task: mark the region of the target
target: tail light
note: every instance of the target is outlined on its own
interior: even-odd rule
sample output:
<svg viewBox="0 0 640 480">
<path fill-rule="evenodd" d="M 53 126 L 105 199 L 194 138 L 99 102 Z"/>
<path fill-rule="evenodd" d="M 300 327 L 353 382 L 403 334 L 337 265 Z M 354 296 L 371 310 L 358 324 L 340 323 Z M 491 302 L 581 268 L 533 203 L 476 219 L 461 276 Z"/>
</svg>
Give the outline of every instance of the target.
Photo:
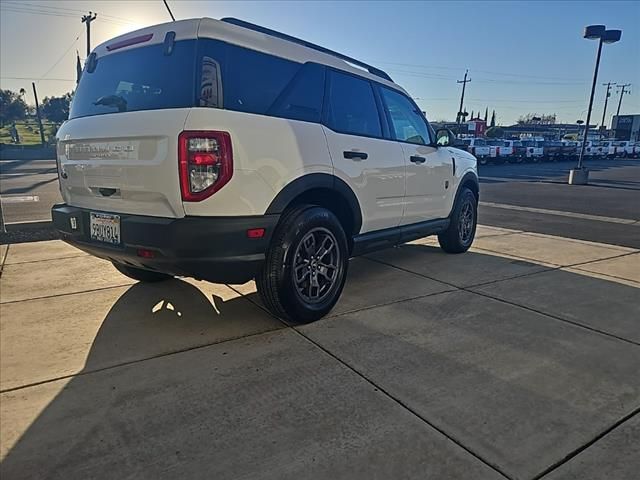
<svg viewBox="0 0 640 480">
<path fill-rule="evenodd" d="M 499 156 L 500 154 L 500 147 L 496 147 L 496 156 Z"/>
<path fill-rule="evenodd" d="M 178 144 L 178 154 L 180 178 L 182 197 L 183 201 L 200 201 L 209 197 L 229 182 L 233 174 L 233 163 L 230 133 L 217 131 L 184 131 L 179 135 Z"/>
</svg>

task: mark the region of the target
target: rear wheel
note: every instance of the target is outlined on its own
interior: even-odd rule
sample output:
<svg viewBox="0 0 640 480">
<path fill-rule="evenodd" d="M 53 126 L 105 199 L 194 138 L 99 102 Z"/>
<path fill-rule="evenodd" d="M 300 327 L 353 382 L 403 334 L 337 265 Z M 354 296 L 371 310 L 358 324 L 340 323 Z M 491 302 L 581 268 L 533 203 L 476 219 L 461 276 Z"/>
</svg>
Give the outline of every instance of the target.
<svg viewBox="0 0 640 480">
<path fill-rule="evenodd" d="M 340 297 L 346 277 L 349 257 L 346 235 L 339 221 L 331 211 L 321 207 L 303 204 L 285 212 L 275 232 L 263 266 L 256 278 L 257 290 L 264 304 L 274 315 L 295 323 L 307 323 L 321 318 L 331 310 Z"/>
<path fill-rule="evenodd" d="M 167 280 L 173 278 L 173 276 L 166 274 L 142 269 L 123 265 L 118 263 L 112 262 L 114 267 L 121 273 L 126 276 L 135 280 L 145 282 L 158 282 Z"/>
<path fill-rule="evenodd" d="M 472 191 L 467 188 L 463 188 L 457 200 L 450 218 L 450 223 L 448 229 L 438 235 L 439 244 L 444 251 L 448 253 L 462 253 L 467 251 L 470 247 L 474 239 L 477 225 L 477 200 Z"/>
</svg>

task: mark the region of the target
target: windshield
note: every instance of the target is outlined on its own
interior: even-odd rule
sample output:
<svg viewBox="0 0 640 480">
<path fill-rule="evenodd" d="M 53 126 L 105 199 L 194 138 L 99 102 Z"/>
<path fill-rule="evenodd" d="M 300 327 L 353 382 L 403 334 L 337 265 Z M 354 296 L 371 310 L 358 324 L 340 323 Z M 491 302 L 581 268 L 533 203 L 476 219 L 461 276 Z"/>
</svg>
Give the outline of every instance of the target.
<svg viewBox="0 0 640 480">
<path fill-rule="evenodd" d="M 133 111 L 190 107 L 194 105 L 194 70 L 195 40 L 175 42 L 173 53 L 165 56 L 163 44 L 142 47 L 98 57 L 94 72 L 84 70 L 70 109 L 70 118 Z"/>
</svg>

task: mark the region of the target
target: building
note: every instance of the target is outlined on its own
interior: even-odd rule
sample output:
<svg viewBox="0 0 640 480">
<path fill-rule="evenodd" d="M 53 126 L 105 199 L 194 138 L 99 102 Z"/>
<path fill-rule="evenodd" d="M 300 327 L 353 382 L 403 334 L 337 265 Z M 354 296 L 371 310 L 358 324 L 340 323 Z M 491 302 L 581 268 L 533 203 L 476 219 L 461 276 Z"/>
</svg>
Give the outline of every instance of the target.
<svg viewBox="0 0 640 480">
<path fill-rule="evenodd" d="M 640 141 L 640 114 L 634 114 L 630 115 L 614 115 L 612 122 L 612 129 L 617 140 L 621 140 Z"/>
<path fill-rule="evenodd" d="M 571 134 L 577 134 L 581 137 L 586 126 L 572 123 L 568 124 L 557 123 L 553 124 L 524 123 L 522 124 L 517 124 L 502 127 L 505 133 L 505 138 L 517 138 L 530 136 L 533 137 L 543 137 L 550 140 L 560 140 L 564 135 Z M 590 131 L 589 138 L 599 135 L 595 129 L 596 125 L 590 125 Z"/>
</svg>

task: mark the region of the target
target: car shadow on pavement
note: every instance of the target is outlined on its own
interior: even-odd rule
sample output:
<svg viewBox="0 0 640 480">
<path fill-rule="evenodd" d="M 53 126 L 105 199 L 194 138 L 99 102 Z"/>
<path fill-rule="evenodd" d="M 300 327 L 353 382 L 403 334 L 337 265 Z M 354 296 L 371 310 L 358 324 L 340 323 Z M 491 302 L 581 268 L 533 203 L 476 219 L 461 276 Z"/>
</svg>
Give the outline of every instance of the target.
<svg viewBox="0 0 640 480">
<path fill-rule="evenodd" d="M 278 425 L 300 426 L 325 421 L 307 407 L 309 397 L 332 395 L 331 389 L 314 384 L 313 372 L 286 375 L 286 382 L 269 384 L 269 389 L 252 392 L 263 396 L 256 414 L 246 418 L 240 392 L 251 391 L 260 373 L 252 373 L 256 362 L 268 368 L 294 369 L 298 359 L 293 355 L 256 354 L 257 346 L 273 341 L 266 337 L 233 347 L 237 353 L 232 366 L 213 362 L 202 347 L 281 328 L 281 324 L 257 306 L 255 295 L 235 296 L 225 287 L 210 296 L 187 281 L 173 280 L 156 284 L 135 284 L 119 297 L 108 312 L 88 352 L 83 370 L 72 378 L 3 393 L 3 446 L 12 445 L 1 465 L 2 478 L 176 478 L 196 461 L 201 474 L 219 469 L 221 464 L 233 466 L 220 474 L 233 478 L 239 471 L 266 479 L 282 466 L 269 463 L 286 445 L 292 462 L 309 467 L 317 458 L 336 452 L 313 439 L 289 433 L 300 442 L 271 436 Z M 553 357 L 546 367 L 542 347 L 536 348 L 534 362 L 527 359 L 527 328 L 543 328 L 533 323 L 539 310 L 571 307 L 573 298 L 590 299 L 580 310 L 557 313 L 580 324 L 583 315 L 606 330 L 609 324 L 632 313 L 638 289 L 623 284 L 561 270 L 551 269 L 500 280 L 477 288 L 481 296 L 463 290 L 429 294 L 415 299 L 387 300 L 385 319 L 391 324 L 395 317 L 402 334 L 381 327 L 374 308 L 332 317 L 304 328 L 312 337 L 314 329 L 330 328 L 330 338 L 318 341 L 338 355 L 345 344 L 370 346 L 356 353 L 365 357 L 354 363 L 364 365 L 383 352 L 375 350 L 393 341 L 394 369 L 411 379 L 410 369 L 417 367 L 416 378 L 428 379 L 449 363 L 455 380 L 461 382 L 474 371 L 464 359 L 464 348 L 476 355 L 478 364 L 495 362 L 496 351 L 523 348 L 523 355 L 505 354 L 505 362 L 481 373 L 486 382 L 496 381 L 508 396 L 510 391 L 520 391 L 528 373 L 524 367 L 507 359 L 524 357 L 527 368 L 539 370 L 540 379 L 552 375 L 557 366 Z M 406 266 L 430 263 L 436 280 L 443 264 L 451 264 L 449 283 L 454 284 L 472 268 L 480 268 L 489 273 L 539 265 L 476 251 L 451 257 L 428 245 L 409 245 L 380 253 L 376 261 L 399 266 L 406 273 Z M 505 333 L 495 333 L 494 348 L 485 352 L 471 344 L 460 345 L 460 352 L 425 340 L 425 324 L 432 322 L 435 336 L 438 324 L 456 323 L 454 338 L 491 337 L 491 329 L 481 329 L 482 322 L 495 322 L 492 310 L 467 312 L 464 301 L 429 307 L 429 300 L 456 295 L 484 303 L 487 295 L 517 304 L 529 302 L 527 315 L 532 327 L 520 320 L 522 340 L 509 324 L 510 315 L 519 315 L 517 307 L 499 316 Z M 246 438 L 218 424 L 221 411 L 243 432 L 249 428 L 257 433 Z M 429 396 L 413 395 L 414 408 L 430 419 Z M 344 418 L 344 425 L 327 435 L 339 443 L 350 432 L 350 418 Z M 283 408 L 278 399 L 283 390 L 294 388 L 296 399 Z M 598 308 L 608 301 L 621 308 L 602 320 Z M 579 339 L 588 330 L 577 329 L 567 341 L 580 351 Z M 412 357 L 433 355 L 434 362 L 413 363 Z M 388 461 L 406 462 L 397 452 L 390 452 Z M 534 422 L 522 436 L 533 435 L 540 426 Z M 372 449 L 387 439 L 366 439 Z M 171 353 L 199 350 L 199 355 L 182 354 L 169 357 Z M 374 288 L 370 292 L 372 305 L 381 294 Z M 370 281 L 367 275 L 353 275 L 361 284 Z M 425 301 L 423 308 L 408 307 L 406 303 Z M 617 392 L 608 392 L 609 403 L 617 402 Z M 237 385 L 232 390 L 224 379 L 236 379 Z M 553 341 L 553 332 L 535 335 Z M 260 458 L 247 461 L 252 452 L 262 452 Z M 569 403 L 573 397 L 568 393 L 560 401 Z M 417 340 L 413 342 L 410 332 L 419 330 Z M 635 384 L 629 379 L 627 398 Z M 417 288 L 412 283 L 399 291 Z M 366 456 L 359 459 L 366 471 Z M 439 424 L 443 431 L 449 431 L 447 424 Z M 211 447 L 213 435 L 218 449 Z M 475 317 L 476 324 L 464 325 Z"/>
</svg>

